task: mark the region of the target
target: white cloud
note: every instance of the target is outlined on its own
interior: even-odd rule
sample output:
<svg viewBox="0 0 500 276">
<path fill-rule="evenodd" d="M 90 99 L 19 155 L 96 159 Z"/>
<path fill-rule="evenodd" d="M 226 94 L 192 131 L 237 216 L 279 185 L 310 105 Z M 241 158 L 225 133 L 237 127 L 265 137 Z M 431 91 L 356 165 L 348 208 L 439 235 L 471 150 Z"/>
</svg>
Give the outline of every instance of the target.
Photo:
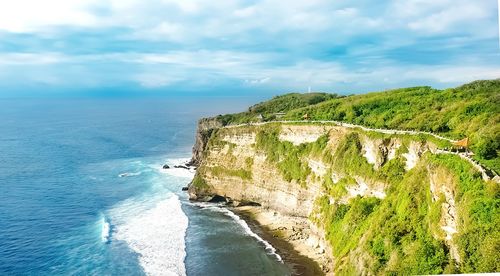
<svg viewBox="0 0 500 276">
<path fill-rule="evenodd" d="M 438 84 L 445 87 L 478 79 L 492 79 L 500 76 L 500 67 L 496 65 L 477 65 L 473 59 L 470 64 L 458 66 L 454 63 L 439 65 L 410 65 L 403 67 L 389 62 L 371 63 L 358 68 L 348 68 L 340 62 L 312 60 L 306 60 L 279 66 L 270 66 L 267 60 L 277 58 L 271 53 L 250 54 L 242 52 L 228 51 L 177 51 L 172 53 L 156 54 L 131 53 L 127 54 L 109 54 L 70 56 L 56 53 L 6 54 L 0 55 L 0 83 L 17 79 L 24 82 L 38 82 L 48 84 L 93 86 L 118 84 L 132 81 L 145 88 L 172 87 L 181 82 L 186 85 L 216 85 L 228 80 L 238 81 L 243 85 L 265 87 L 273 87 L 280 90 L 306 90 L 309 85 L 315 90 L 334 91 L 341 88 L 350 92 L 373 90 L 405 86 L 405 83 Z M 109 68 L 95 67 L 95 62 L 114 65 Z"/>
<path fill-rule="evenodd" d="M 69 60 L 68 56 L 58 53 L 53 53 L 49 52 L 47 53 L 12 53 L 0 54 L 0 65 L 42 65 L 62 63 L 63 62 Z"/>
<path fill-rule="evenodd" d="M 256 6 L 247 6 L 249 7 L 244 7 L 236 10 L 234 11 L 234 15 L 237 17 L 243 18 L 247 17 L 247 18 L 255 15 L 257 11 L 256 8 Z"/>
<path fill-rule="evenodd" d="M 141 30 L 136 30 L 128 37 L 135 39 L 142 39 L 154 41 L 163 41 L 165 40 L 179 42 L 185 41 L 189 35 L 188 31 L 186 31 L 182 25 L 165 21 L 164 21 L 149 29 Z"/>
<path fill-rule="evenodd" d="M 272 59 L 275 54 L 269 53 L 252 53 L 233 51 L 224 51 L 216 50 L 212 51 L 204 50 L 198 51 L 174 51 L 166 53 L 148 54 L 136 54 L 131 56 L 134 62 L 148 65 L 163 64 L 178 65 L 192 68 L 212 70 L 226 70 L 230 71 L 239 69 L 242 67 L 252 67 L 256 64 L 264 64 Z"/>
<path fill-rule="evenodd" d="M 207 37 L 221 37 L 244 33 L 250 30 L 259 29 L 264 32 L 273 33 L 284 31 L 302 30 L 319 31 L 334 26 L 339 22 L 331 12 L 337 9 L 336 5 L 326 0 L 301 0 L 291 1 L 284 5 L 282 1 L 274 0 L 262 0 L 250 5 L 240 0 L 231 1 L 187 0 L 151 0 L 147 2 L 136 0 L 48 0 L 43 1 L 29 0 L 0 0 L 0 30 L 15 32 L 36 33 L 59 27 L 83 27 L 96 28 L 119 27 L 132 29 L 134 37 L 144 39 L 165 40 L 194 37 L 200 39 Z M 353 12 L 354 8 L 340 8 L 339 18 Z"/>
<path fill-rule="evenodd" d="M 18 0 L 14 1 L 6 0 L 0 0 L 0 30 L 5 30 L 11 32 L 37 32 L 44 28 L 68 25 L 71 26 L 83 26 L 81 27 L 97 26 L 98 20 L 97 16 L 92 13 L 91 7 L 99 2 L 98 0 L 46 0 L 42 1 L 24 0 Z"/>
<path fill-rule="evenodd" d="M 267 83 L 272 79 L 268 77 L 263 77 L 265 78 L 255 79 L 245 79 L 244 82 L 251 85 L 259 85 Z"/>
<path fill-rule="evenodd" d="M 427 16 L 432 13 L 436 11 L 445 9 L 452 6 L 455 1 L 459 5 L 461 0 L 397 0 L 392 2 L 390 12 L 396 17 L 404 18 L 413 17 L 411 18 Z"/>
<path fill-rule="evenodd" d="M 446 31 L 457 31 L 451 29 L 459 24 L 463 24 L 469 22 L 477 22 L 477 21 L 488 17 L 489 13 L 476 3 L 465 3 L 461 5 L 454 5 L 452 4 L 445 8 L 437 12 L 423 17 L 409 23 L 408 25 L 410 29 L 430 33 L 436 33 Z"/>
<path fill-rule="evenodd" d="M 135 82 L 145 87 L 157 87 L 170 86 L 186 80 L 190 85 L 217 84 L 229 80 L 243 85 L 289 89 L 313 87 L 318 90 L 348 84 L 352 87 L 386 85 L 402 85 L 406 82 L 416 81 L 453 84 L 479 78 L 491 78 L 500 76 L 498 66 L 482 65 L 484 58 L 464 63 L 472 55 L 446 60 L 440 65 L 409 65 L 398 60 L 398 56 L 411 55 L 410 49 L 417 49 L 417 45 L 428 36 L 447 39 L 445 45 L 436 45 L 435 53 L 452 51 L 460 47 L 464 48 L 481 39 L 497 36 L 496 16 L 491 1 L 447 0 L 402 0 L 382 1 L 368 5 L 363 1 L 296 0 L 285 2 L 279 0 L 263 0 L 251 2 L 240 0 L 223 1 L 203 0 L 44 0 L 0 0 L 0 31 L 30 33 L 27 49 L 19 50 L 32 53 L 0 53 L 0 80 L 7 81 L 13 77 L 8 68 L 29 68 L 46 66 L 49 70 L 43 73 L 30 69 L 33 75 L 43 76 L 46 83 L 81 81 L 86 78 L 94 85 L 110 82 Z M 68 32 L 74 28 L 91 34 L 89 40 L 82 39 L 83 47 L 66 38 Z M 50 48 L 36 38 L 41 34 L 46 35 L 62 47 Z M 103 41 L 93 38 L 93 31 L 103 35 Z M 72 49 L 65 54 L 48 49 Z M 394 49 L 399 50 L 390 59 L 388 53 Z M 85 55 L 71 53 L 88 51 L 93 53 Z M 335 51 L 337 46 L 339 50 L 338 58 Z M 99 53 L 104 48 L 107 54 Z"/>
<path fill-rule="evenodd" d="M 418 36 L 424 33 L 440 33 L 455 32 L 458 27 L 471 25 L 480 33 L 486 32 L 478 28 L 483 20 L 495 17 L 493 1 L 445 0 L 395 0 L 370 4 L 358 1 L 301 0 L 289 1 L 285 4 L 280 0 L 264 0 L 256 1 L 251 4 L 242 0 L 220 1 L 198 0 L 43 0 L 0 0 L 0 30 L 12 32 L 29 32 L 36 33 L 63 26 L 103 29 L 113 27 L 130 29 L 130 33 L 124 37 L 130 39 L 171 41 L 181 43 L 201 43 L 206 39 L 232 39 L 245 37 L 247 33 L 257 31 L 264 37 L 282 33 L 291 39 L 299 32 L 306 37 L 311 37 L 317 40 L 327 35 L 331 37 L 332 43 L 345 41 L 351 37 L 376 31 L 385 32 L 389 30 L 412 31 Z M 466 29 L 468 35 L 475 36 L 472 27 Z M 496 31 L 488 28 L 487 32 L 496 36 Z M 405 33 L 407 37 L 413 34 Z"/>
</svg>

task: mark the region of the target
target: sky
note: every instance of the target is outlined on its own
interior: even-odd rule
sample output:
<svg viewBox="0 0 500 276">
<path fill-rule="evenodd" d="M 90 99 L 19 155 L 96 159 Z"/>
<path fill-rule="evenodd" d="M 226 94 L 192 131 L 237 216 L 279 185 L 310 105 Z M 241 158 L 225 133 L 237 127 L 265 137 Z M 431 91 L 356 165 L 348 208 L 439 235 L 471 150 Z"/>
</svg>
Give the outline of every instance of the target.
<svg viewBox="0 0 500 276">
<path fill-rule="evenodd" d="M 0 0 L 0 96 L 31 93 L 43 95 L 57 91 L 61 93 L 92 93 L 98 95 L 126 93 L 132 91 L 145 94 L 183 92 L 235 94 L 242 93 L 272 93 L 313 90 L 348 94 L 402 87 L 428 85 L 439 88 L 453 87 L 477 79 L 491 79 L 500 77 L 500 58 L 498 4 L 495 0 L 405 0 L 372 1 L 364 0 L 267 0 L 257 1 L 235 0 L 17 0 Z"/>
</svg>

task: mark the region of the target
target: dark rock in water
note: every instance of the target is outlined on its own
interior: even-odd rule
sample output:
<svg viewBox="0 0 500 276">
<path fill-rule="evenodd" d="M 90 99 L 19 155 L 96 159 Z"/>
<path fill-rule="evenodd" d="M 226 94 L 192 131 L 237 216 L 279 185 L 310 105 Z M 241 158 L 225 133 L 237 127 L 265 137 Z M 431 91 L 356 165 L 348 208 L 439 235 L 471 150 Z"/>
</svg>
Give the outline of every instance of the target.
<svg viewBox="0 0 500 276">
<path fill-rule="evenodd" d="M 188 191 L 188 187 L 182 187 L 182 191 Z"/>
<path fill-rule="evenodd" d="M 186 166 L 184 165 L 174 165 L 174 169 L 175 168 L 190 169 Z"/>
<path fill-rule="evenodd" d="M 171 167 L 169 165 L 165 164 L 165 166 L 164 164 L 162 168 L 164 169 L 168 169 Z"/>
</svg>

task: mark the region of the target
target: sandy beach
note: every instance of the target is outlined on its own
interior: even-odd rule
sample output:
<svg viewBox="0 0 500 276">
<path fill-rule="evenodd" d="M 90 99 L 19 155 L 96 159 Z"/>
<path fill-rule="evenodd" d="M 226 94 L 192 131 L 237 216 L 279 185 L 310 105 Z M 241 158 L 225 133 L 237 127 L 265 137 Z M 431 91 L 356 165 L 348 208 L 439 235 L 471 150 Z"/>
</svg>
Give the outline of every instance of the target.
<svg viewBox="0 0 500 276">
<path fill-rule="evenodd" d="M 306 218 L 286 216 L 280 214 L 274 211 L 265 209 L 257 206 L 242 206 L 231 209 L 246 221 L 252 230 L 275 247 L 286 264 L 290 266 L 293 275 L 333 275 L 330 269 L 332 264 L 332 260 L 328 258 L 324 248 L 318 245 L 318 241 L 316 237 L 308 223 Z"/>
</svg>

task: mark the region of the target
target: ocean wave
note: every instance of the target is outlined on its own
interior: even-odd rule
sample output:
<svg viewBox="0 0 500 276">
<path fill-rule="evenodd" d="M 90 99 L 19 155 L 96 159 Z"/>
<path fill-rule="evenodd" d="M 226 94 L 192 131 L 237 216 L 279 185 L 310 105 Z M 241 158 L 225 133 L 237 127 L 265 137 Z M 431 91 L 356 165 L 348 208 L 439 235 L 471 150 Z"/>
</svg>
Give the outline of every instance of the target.
<svg viewBox="0 0 500 276">
<path fill-rule="evenodd" d="M 104 216 L 102 216 L 100 224 L 101 224 L 101 238 L 102 242 L 106 243 L 109 242 L 110 235 L 111 231 L 110 223 L 108 222 Z"/>
<path fill-rule="evenodd" d="M 171 168 L 169 169 L 161 169 L 160 172 L 168 175 L 177 177 L 190 178 L 194 177 L 195 171 L 193 170 L 189 170 L 182 168 Z"/>
<path fill-rule="evenodd" d="M 244 232 L 248 235 L 254 238 L 263 244 L 267 252 L 271 255 L 275 256 L 279 262 L 283 263 L 282 257 L 278 254 L 275 248 L 267 241 L 262 238 L 254 232 L 251 229 L 246 222 L 233 212 L 219 204 L 205 203 L 191 203 L 194 205 L 202 208 L 220 212 L 230 217 L 243 228 Z"/>
<path fill-rule="evenodd" d="M 188 219 L 181 208 L 181 203 L 179 199 L 176 195 L 171 194 L 169 198 L 161 200 L 151 208 L 127 217 L 128 211 L 131 207 L 130 202 L 126 204 L 122 210 L 118 206 L 114 213 L 118 212 L 122 223 L 114 225 L 115 231 L 113 236 L 115 239 L 125 241 L 132 250 L 139 254 L 139 262 L 147 275 L 186 275 L 184 260 L 186 255 L 185 246 L 185 235 L 188 225 Z"/>
<path fill-rule="evenodd" d="M 161 165 L 156 166 L 152 167 L 161 173 L 176 177 L 179 177 L 190 178 L 194 177 L 195 171 L 194 167 L 189 167 L 189 169 L 181 168 L 176 168 L 172 166 L 179 165 L 184 165 L 190 161 L 190 158 L 169 158 L 166 163 L 171 164 L 171 168 L 167 169 L 163 169 Z"/>
<path fill-rule="evenodd" d="M 123 173 L 121 173 L 117 176 L 121 177 L 124 177 L 137 176 L 141 174 L 143 172 L 127 172 Z"/>
<path fill-rule="evenodd" d="M 188 163 L 191 159 L 188 157 L 184 157 L 182 158 L 169 158 L 167 159 L 167 163 L 174 164 L 184 164 Z"/>
</svg>

